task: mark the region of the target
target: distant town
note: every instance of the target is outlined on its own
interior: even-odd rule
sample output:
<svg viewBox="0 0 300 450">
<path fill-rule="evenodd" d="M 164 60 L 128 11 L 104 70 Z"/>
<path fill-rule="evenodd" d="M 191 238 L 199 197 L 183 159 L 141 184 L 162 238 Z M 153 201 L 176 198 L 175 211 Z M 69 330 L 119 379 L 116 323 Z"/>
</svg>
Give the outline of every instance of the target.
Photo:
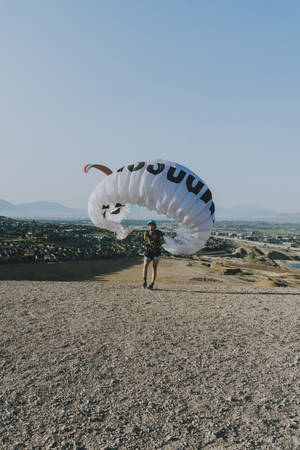
<svg viewBox="0 0 300 450">
<path fill-rule="evenodd" d="M 300 250 L 300 224 L 291 223 L 293 224 L 286 223 L 284 224 L 265 222 L 242 222 L 224 221 L 216 223 L 211 236 L 233 239 L 243 241 L 255 242 L 263 246 L 274 246 L 288 249 L 291 248 Z"/>
<path fill-rule="evenodd" d="M 137 256 L 142 254 L 143 232 L 146 228 L 146 221 L 141 220 L 129 222 L 137 228 L 123 241 L 117 240 L 112 233 L 94 227 L 89 220 L 58 221 L 11 219 L 0 215 L 0 263 L 37 263 L 42 262 L 46 263 L 62 261 L 102 259 L 121 256 Z M 230 247 L 230 241 L 248 241 L 257 243 L 263 246 L 275 246 L 296 249 L 300 249 L 300 224 L 275 224 L 255 222 L 224 222 L 216 223 L 213 232 L 204 249 L 200 251 L 199 255 L 225 249 Z M 160 221 L 158 226 L 165 232 L 173 234 L 177 223 L 171 221 Z"/>
</svg>

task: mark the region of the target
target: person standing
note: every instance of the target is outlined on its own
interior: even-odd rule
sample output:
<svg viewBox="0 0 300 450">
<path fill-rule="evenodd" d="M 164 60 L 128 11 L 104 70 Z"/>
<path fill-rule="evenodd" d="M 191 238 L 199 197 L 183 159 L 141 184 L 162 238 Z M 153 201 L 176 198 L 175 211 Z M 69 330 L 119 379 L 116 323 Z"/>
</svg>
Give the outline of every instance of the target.
<svg viewBox="0 0 300 450">
<path fill-rule="evenodd" d="M 143 288 L 147 288 L 147 274 L 149 265 L 152 261 L 153 265 L 152 270 L 152 277 L 151 282 L 148 287 L 148 289 L 153 289 L 154 285 L 157 275 L 157 269 L 161 254 L 161 247 L 164 242 L 163 232 L 157 229 L 156 221 L 152 220 L 147 223 L 147 230 L 144 234 L 144 239 L 145 249 L 143 271 Z"/>
</svg>

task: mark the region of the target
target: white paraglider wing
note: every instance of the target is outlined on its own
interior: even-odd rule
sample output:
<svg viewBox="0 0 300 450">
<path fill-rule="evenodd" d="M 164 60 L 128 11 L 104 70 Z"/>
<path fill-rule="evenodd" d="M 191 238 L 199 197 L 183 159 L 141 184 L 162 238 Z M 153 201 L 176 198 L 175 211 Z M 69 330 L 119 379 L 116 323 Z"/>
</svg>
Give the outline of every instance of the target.
<svg viewBox="0 0 300 450">
<path fill-rule="evenodd" d="M 180 223 L 174 239 L 169 236 L 165 236 L 164 249 L 170 253 L 177 255 L 181 254 L 190 255 L 195 253 L 201 249 L 210 235 L 214 220 L 214 206 L 211 193 L 204 181 L 189 169 L 174 162 L 163 160 L 155 160 L 144 162 L 140 162 L 123 167 L 117 171 L 110 174 L 101 181 L 90 196 L 88 206 L 89 217 L 96 226 L 115 232 L 118 239 L 124 239 L 132 229 L 121 224 L 122 220 L 130 214 L 128 204 L 136 204 L 166 215 Z"/>
</svg>

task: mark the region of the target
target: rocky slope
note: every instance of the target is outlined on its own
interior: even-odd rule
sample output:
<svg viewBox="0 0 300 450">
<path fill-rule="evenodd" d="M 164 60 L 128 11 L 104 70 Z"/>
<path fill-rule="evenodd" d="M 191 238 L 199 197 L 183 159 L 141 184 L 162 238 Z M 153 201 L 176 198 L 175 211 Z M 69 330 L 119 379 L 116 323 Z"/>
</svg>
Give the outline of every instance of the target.
<svg viewBox="0 0 300 450">
<path fill-rule="evenodd" d="M 98 282 L 56 282 L 0 281 L 1 314 L 1 408 L 0 447 L 6 449 L 149 449 L 153 448 L 174 449 L 243 449 L 247 448 L 296 449 L 300 446 L 299 427 L 299 289 L 284 288 L 268 289 L 218 283 L 183 285 L 163 285 L 153 291 L 143 290 L 135 284 L 118 284 Z"/>
</svg>

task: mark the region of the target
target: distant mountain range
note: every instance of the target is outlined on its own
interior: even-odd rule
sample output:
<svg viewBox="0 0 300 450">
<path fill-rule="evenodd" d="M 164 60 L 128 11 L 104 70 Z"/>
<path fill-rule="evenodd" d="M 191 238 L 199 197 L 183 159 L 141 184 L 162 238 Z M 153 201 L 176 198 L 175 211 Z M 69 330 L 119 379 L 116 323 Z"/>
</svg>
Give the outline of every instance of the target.
<svg viewBox="0 0 300 450">
<path fill-rule="evenodd" d="M 83 219 L 88 218 L 87 210 L 70 208 L 54 202 L 35 202 L 19 204 L 15 205 L 4 200 L 0 200 L 0 215 L 15 218 L 81 218 Z M 216 205 L 216 220 L 226 220 L 247 221 L 262 220 L 271 222 L 294 223 L 300 223 L 300 213 L 283 214 L 272 210 L 266 209 L 251 205 L 241 205 L 236 207 L 226 208 Z M 131 206 L 132 218 L 141 219 L 163 219 L 167 216 L 158 215 L 155 211 L 150 211 L 146 208 L 141 208 L 134 205 Z"/>
<path fill-rule="evenodd" d="M 16 218 L 53 218 L 87 218 L 88 216 L 87 210 L 82 210 L 66 207 L 58 203 L 52 202 L 35 202 L 20 204 L 15 205 L 4 200 L 0 200 L 0 215 L 5 216 Z"/>
<path fill-rule="evenodd" d="M 281 213 L 271 210 L 259 207 L 252 205 L 241 205 L 236 207 L 226 208 L 220 206 L 216 207 L 216 220 L 232 220 L 243 221 L 241 220 L 250 221 L 258 221 L 260 220 L 272 222 L 280 222 L 285 223 L 289 222 L 296 223 L 300 223 L 300 212 L 296 213 Z"/>
</svg>

